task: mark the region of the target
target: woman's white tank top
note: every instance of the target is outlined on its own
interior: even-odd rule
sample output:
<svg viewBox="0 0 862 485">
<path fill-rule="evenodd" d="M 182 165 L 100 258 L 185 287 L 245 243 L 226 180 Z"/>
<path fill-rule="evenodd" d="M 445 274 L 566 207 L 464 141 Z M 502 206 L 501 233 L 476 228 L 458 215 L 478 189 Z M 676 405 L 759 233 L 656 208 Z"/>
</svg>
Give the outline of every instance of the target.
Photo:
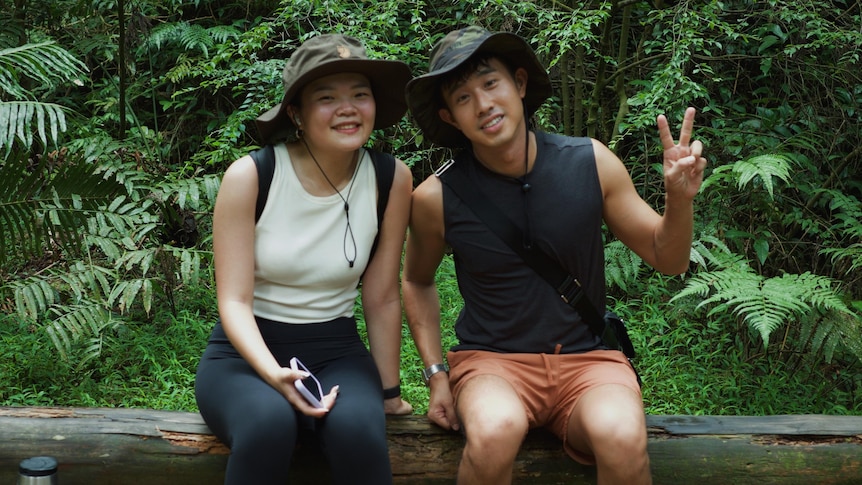
<svg viewBox="0 0 862 485">
<path fill-rule="evenodd" d="M 301 324 L 324 322 L 353 314 L 359 280 L 367 265 L 372 245 L 377 232 L 377 187 L 374 166 L 367 152 L 360 148 L 359 165 L 352 181 L 338 194 L 322 197 L 313 196 L 305 191 L 296 173 L 285 144 L 277 144 L 275 148 L 275 170 L 268 198 L 255 230 L 255 267 L 254 312 L 257 316 L 281 322 Z M 348 199 L 350 230 L 344 208 L 342 197 Z M 355 257 L 353 268 L 347 261 Z"/>
</svg>

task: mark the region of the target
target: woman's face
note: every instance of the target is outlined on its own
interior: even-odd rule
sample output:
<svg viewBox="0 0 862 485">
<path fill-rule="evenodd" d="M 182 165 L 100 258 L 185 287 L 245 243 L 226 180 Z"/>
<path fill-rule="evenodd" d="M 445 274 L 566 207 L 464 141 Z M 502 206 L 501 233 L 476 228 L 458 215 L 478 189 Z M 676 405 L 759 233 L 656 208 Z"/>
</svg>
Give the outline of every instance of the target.
<svg viewBox="0 0 862 485">
<path fill-rule="evenodd" d="M 305 140 L 311 145 L 323 150 L 352 151 L 364 145 L 369 138 L 375 124 L 376 106 L 369 80 L 363 75 L 356 73 L 339 73 L 317 79 L 304 86 L 300 94 L 299 117 Z"/>
</svg>

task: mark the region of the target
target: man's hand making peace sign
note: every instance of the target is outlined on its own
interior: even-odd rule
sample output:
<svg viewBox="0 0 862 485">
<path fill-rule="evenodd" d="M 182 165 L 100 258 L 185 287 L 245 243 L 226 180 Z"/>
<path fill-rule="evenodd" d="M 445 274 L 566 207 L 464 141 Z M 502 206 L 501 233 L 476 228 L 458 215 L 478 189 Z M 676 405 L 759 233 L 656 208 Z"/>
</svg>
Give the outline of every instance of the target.
<svg viewBox="0 0 862 485">
<path fill-rule="evenodd" d="M 699 190 L 703 180 L 703 175 L 707 160 L 702 156 L 703 146 L 699 140 L 691 142 L 691 138 L 696 110 L 692 107 L 688 107 L 685 113 L 678 142 L 675 144 L 672 137 L 667 119 L 664 115 L 658 115 L 657 121 L 661 143 L 664 150 L 663 163 L 666 191 L 669 197 L 682 197 L 688 200 L 693 199 Z"/>
</svg>

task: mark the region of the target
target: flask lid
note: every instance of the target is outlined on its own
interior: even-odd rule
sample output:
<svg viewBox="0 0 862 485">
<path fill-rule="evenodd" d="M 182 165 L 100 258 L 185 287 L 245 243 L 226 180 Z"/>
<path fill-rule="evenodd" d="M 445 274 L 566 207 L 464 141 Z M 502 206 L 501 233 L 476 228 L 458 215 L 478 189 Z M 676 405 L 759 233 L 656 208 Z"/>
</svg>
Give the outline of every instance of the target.
<svg viewBox="0 0 862 485">
<path fill-rule="evenodd" d="M 38 456 L 22 460 L 19 465 L 19 471 L 21 475 L 28 476 L 49 476 L 55 474 L 57 471 L 58 464 L 55 458 L 47 456 Z"/>
</svg>

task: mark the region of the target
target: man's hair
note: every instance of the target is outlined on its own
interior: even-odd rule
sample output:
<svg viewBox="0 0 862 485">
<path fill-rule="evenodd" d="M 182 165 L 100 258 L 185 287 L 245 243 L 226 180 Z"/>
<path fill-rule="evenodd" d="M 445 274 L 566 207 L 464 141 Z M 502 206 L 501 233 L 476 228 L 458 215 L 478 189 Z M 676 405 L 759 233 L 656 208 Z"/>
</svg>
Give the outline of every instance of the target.
<svg viewBox="0 0 862 485">
<path fill-rule="evenodd" d="M 506 68 L 510 76 L 514 78 L 516 67 L 508 58 L 497 55 L 491 52 L 477 53 L 462 64 L 448 73 L 443 74 L 440 78 L 439 88 L 436 93 L 435 99 L 437 109 L 445 108 L 449 109 L 443 94 L 447 92 L 455 85 L 465 81 L 480 69 L 487 67 L 492 59 L 500 61 Z"/>
</svg>

